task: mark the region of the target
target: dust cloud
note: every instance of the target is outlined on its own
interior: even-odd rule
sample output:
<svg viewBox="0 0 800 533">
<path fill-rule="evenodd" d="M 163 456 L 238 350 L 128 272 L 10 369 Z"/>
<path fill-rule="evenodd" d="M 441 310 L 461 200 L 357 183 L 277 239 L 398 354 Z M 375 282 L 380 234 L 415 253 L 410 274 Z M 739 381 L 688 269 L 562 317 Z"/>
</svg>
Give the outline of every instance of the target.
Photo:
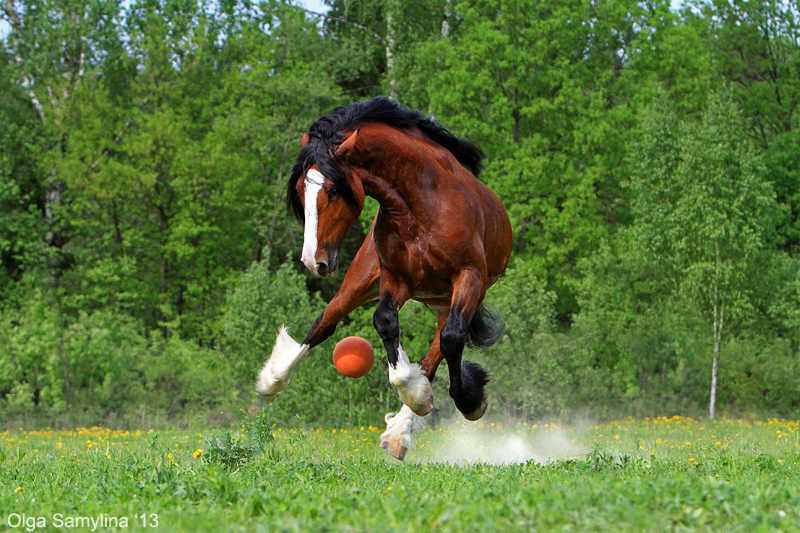
<svg viewBox="0 0 800 533">
<path fill-rule="evenodd" d="M 502 423 L 489 421 L 470 422 L 463 419 L 443 421 L 435 430 L 424 429 L 413 435 L 416 444 L 412 461 L 419 463 L 444 463 L 463 467 L 476 464 L 484 464 L 501 466 L 527 463 L 531 461 L 540 464 L 561 460 L 577 458 L 588 451 L 580 443 L 578 431 L 559 427 L 554 424 L 536 424 L 532 425 L 506 421 Z"/>
</svg>

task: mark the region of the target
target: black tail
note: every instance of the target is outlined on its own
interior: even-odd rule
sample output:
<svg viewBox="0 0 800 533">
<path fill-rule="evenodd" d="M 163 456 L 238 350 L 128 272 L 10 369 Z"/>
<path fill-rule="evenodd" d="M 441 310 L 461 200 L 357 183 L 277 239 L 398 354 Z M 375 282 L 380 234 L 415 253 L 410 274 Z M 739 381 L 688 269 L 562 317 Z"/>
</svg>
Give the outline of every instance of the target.
<svg viewBox="0 0 800 533">
<path fill-rule="evenodd" d="M 505 325 L 498 314 L 488 310 L 485 306 L 481 305 L 474 315 L 467 329 L 467 344 L 472 348 L 483 348 L 492 346 L 498 343 L 504 331 Z"/>
</svg>

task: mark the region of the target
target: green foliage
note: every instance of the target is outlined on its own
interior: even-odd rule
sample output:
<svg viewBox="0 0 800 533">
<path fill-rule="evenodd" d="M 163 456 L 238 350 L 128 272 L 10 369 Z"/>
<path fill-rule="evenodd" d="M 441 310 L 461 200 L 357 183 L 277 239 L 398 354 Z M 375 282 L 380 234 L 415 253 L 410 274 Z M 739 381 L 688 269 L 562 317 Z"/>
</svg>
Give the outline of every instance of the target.
<svg viewBox="0 0 800 533">
<path fill-rule="evenodd" d="M 643 139 L 635 145 L 632 157 L 636 165 L 630 183 L 636 194 L 632 209 L 637 218 L 632 228 L 633 259 L 656 265 L 659 277 L 668 284 L 666 295 L 685 299 L 687 306 L 705 317 L 713 348 L 712 375 L 709 410 L 713 417 L 717 387 L 717 368 L 724 331 L 733 330 L 734 334 L 754 315 L 754 286 L 751 280 L 766 258 L 766 245 L 774 229 L 776 207 L 774 190 L 764 178 L 765 172 L 761 159 L 746 137 L 740 113 L 727 94 L 712 97 L 699 124 L 678 123 L 676 116 L 663 101 L 645 119 Z"/>
<path fill-rule="evenodd" d="M 0 4 L 0 14 L 10 29 L 0 45 L 0 408 L 8 416 L 124 420 L 140 416 L 178 417 L 198 409 L 224 410 L 255 399 L 251 379 L 271 350 L 277 328 L 285 322 L 301 338 L 343 278 L 311 279 L 294 268 L 303 233 L 284 208 L 285 186 L 304 129 L 336 105 L 382 93 L 430 114 L 488 153 L 483 178 L 505 203 L 515 232 L 515 257 L 508 275 L 489 293 L 487 302 L 505 316 L 508 333 L 499 347 L 466 355 L 492 372 L 491 404 L 508 415 L 697 413 L 705 404 L 709 362 L 721 352 L 719 395 L 723 409 L 791 414 L 797 394 L 791 378 L 800 347 L 800 219 L 798 2 L 693 2 L 677 13 L 666 0 L 608 2 L 331 0 L 326 15 L 311 15 L 290 0 L 205 2 L 164 1 L 10 0 Z M 368 305 L 345 318 L 332 338 L 309 354 L 286 391 L 266 409 L 276 421 L 289 421 L 299 412 L 310 422 L 329 425 L 377 424 L 400 403 L 386 379 L 385 360 Z M 377 350 L 376 369 L 360 380 L 345 379 L 334 371 L 329 358 L 334 343 L 347 335 L 365 336 Z M 426 355 L 435 332 L 435 316 L 423 306 L 409 302 L 401 311 L 402 344 L 414 361 Z M 343 243 L 343 262 L 357 250 L 378 207 L 370 199 L 360 222 Z M 450 412 L 445 371 L 434 385 L 439 409 Z"/>
<path fill-rule="evenodd" d="M 87 418 L 125 419 L 133 417 L 143 405 L 170 416 L 227 405 L 235 396 L 231 378 L 218 354 L 173 337 L 166 341 L 157 331 L 147 336 L 138 322 L 122 313 L 102 310 L 72 316 L 61 314 L 50 293 L 38 291 L 18 309 L 6 309 L 0 316 L 0 357 L 2 406 L 16 412 L 40 413 L 46 416 L 66 417 L 85 424 Z"/>
<path fill-rule="evenodd" d="M 712 298 L 709 291 L 717 287 L 731 300 L 728 308 L 736 319 L 736 313 L 746 314 L 749 306 L 749 278 L 774 227 L 774 214 L 778 211 L 772 186 L 764 179 L 764 169 L 760 158 L 743 132 L 743 121 L 736 106 L 725 96 L 712 99 L 699 127 L 690 131 L 682 138 L 680 147 L 681 161 L 674 176 L 678 189 L 678 200 L 670 217 L 681 236 L 671 235 L 681 259 L 688 291 L 695 291 L 697 301 L 710 302 Z"/>
<path fill-rule="evenodd" d="M 62 391 L 57 387 L 53 389 L 48 370 L 58 366 L 58 343 L 60 335 L 58 317 L 51 304 L 43 294 L 37 291 L 21 310 L 9 309 L 2 314 L 2 341 L 0 347 L 2 370 L 0 377 L 0 389 L 6 402 L 15 406 L 28 407 L 33 405 L 44 392 L 45 402 L 50 394 L 54 397 L 50 400 L 54 403 L 61 401 Z"/>
<path fill-rule="evenodd" d="M 241 285 L 230 294 L 229 306 L 224 318 L 225 338 L 230 344 L 230 353 L 235 354 L 232 360 L 233 367 L 240 378 L 250 377 L 270 353 L 279 328 L 285 325 L 293 332 L 301 334 L 313 322 L 323 305 L 318 297 L 310 297 L 305 286 L 305 278 L 294 270 L 288 260 L 273 275 L 268 271 L 265 262 L 254 263 L 246 274 L 242 276 Z"/>
<path fill-rule="evenodd" d="M 797 104 L 800 93 L 798 70 L 800 63 L 800 46 L 797 2 L 783 2 L 773 0 L 762 2 L 705 2 L 700 7 L 702 18 L 699 23 L 706 27 L 708 38 L 714 45 L 707 48 L 716 64 L 715 75 L 731 84 L 735 98 L 747 120 L 743 127 L 763 150 L 769 180 L 773 183 L 779 204 L 784 208 L 778 228 L 782 249 L 796 254 L 800 227 L 800 199 L 797 194 L 800 175 L 798 171 L 798 125 Z"/>
<path fill-rule="evenodd" d="M 0 61 L 0 267 L 0 302 L 11 297 L 14 285 L 21 280 L 26 270 L 36 266 L 37 258 L 43 254 L 43 244 L 41 238 L 44 232 L 42 221 L 38 215 L 36 206 L 43 193 L 37 182 L 35 163 L 38 152 L 36 145 L 40 140 L 41 130 L 34 117 L 31 104 L 25 101 L 24 94 L 12 81 L 8 66 L 5 61 Z"/>
<path fill-rule="evenodd" d="M 223 466 L 228 470 L 237 470 L 262 454 L 267 453 L 270 460 L 275 461 L 280 457 L 274 446 L 274 438 L 272 434 L 272 423 L 266 412 L 262 410 L 254 417 L 245 416 L 242 422 L 242 431 L 237 436 L 233 436 L 230 431 L 224 431 L 221 437 L 206 438 L 203 458 L 206 464 Z"/>
</svg>

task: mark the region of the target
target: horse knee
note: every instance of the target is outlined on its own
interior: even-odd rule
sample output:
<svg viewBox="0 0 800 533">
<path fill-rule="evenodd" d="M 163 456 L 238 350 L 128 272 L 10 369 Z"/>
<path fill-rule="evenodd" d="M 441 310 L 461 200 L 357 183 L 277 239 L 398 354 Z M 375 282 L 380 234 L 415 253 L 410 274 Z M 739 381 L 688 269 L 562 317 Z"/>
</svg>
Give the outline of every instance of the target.
<svg viewBox="0 0 800 533">
<path fill-rule="evenodd" d="M 381 338 L 385 340 L 399 337 L 399 317 L 397 311 L 389 300 L 382 300 L 375 312 L 373 316 L 373 325 Z M 388 301 L 388 305 L 383 303 Z"/>
<path fill-rule="evenodd" d="M 335 333 L 337 324 L 335 322 L 327 324 L 324 323 L 325 314 L 323 312 L 315 321 L 310 328 L 306 337 L 303 343 L 313 348 L 326 340 Z"/>
</svg>

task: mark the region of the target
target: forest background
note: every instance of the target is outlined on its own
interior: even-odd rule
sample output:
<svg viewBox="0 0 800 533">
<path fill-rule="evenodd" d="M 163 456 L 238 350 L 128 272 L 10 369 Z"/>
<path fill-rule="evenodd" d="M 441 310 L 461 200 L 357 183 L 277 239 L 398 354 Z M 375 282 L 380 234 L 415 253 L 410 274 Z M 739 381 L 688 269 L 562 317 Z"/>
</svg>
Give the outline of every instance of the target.
<svg viewBox="0 0 800 533">
<path fill-rule="evenodd" d="M 332 279 L 312 279 L 298 260 L 303 231 L 284 209 L 285 183 L 305 128 L 336 105 L 384 94 L 434 117 L 455 133 L 479 145 L 489 157 L 482 178 L 502 199 L 512 220 L 516 245 L 508 273 L 488 294 L 488 303 L 504 315 L 507 329 L 501 345 L 466 357 L 481 362 L 494 377 L 488 389 L 493 413 L 530 419 L 670 415 L 797 416 L 800 393 L 800 2 L 691 1 L 676 12 L 667 1 L 329 0 L 327 13 L 312 13 L 289 1 L 207 0 L 4 0 L 0 13 L 10 28 L 0 47 L 0 419 L 7 424 L 132 424 L 194 420 L 226 421 L 230 413 L 259 406 L 252 384 L 282 322 L 300 339 L 341 283 L 344 268 Z M 379 347 L 367 305 L 340 325 L 337 334 L 306 358 L 289 387 L 270 407 L 275 418 L 329 426 L 377 423 L 400 403 L 388 384 L 383 357 L 367 377 L 353 381 L 337 375 L 329 358 L 335 342 L 347 335 L 362 335 Z M 435 317 L 422 306 L 407 304 L 401 315 L 402 343 L 415 359 L 423 356 L 434 334 Z M 350 259 L 361 242 L 377 206 L 371 202 L 346 239 L 342 256 Z M 442 415 L 452 412 L 444 378 L 434 383 Z"/>
</svg>

